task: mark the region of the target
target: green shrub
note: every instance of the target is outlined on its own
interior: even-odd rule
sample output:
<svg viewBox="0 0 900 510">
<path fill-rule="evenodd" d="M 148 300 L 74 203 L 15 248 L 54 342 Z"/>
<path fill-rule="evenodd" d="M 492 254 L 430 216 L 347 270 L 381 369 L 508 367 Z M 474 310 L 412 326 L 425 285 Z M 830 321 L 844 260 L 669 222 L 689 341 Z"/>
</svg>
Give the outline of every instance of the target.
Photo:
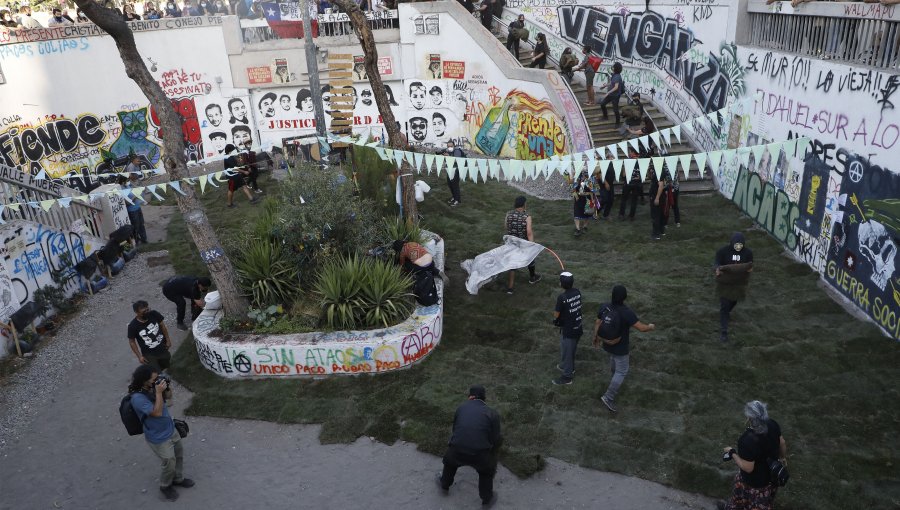
<svg viewBox="0 0 900 510">
<path fill-rule="evenodd" d="M 329 258 L 339 255 L 347 255 L 363 251 L 376 244 L 378 239 L 379 223 L 374 204 L 371 200 L 354 196 L 353 185 L 345 176 L 331 169 L 322 170 L 306 164 L 282 183 L 282 200 L 279 211 L 279 234 L 286 243 L 286 254 L 300 273 L 300 278 L 305 281 L 314 277 L 318 265 Z"/>
<path fill-rule="evenodd" d="M 412 295 L 409 291 L 412 284 L 412 279 L 403 274 L 399 267 L 389 262 L 352 255 L 329 262 L 320 272 L 316 286 L 316 290 L 322 298 L 323 319 L 327 327 L 338 330 L 348 330 L 390 326 L 401 322 L 407 318 L 413 309 Z"/>
<path fill-rule="evenodd" d="M 382 229 L 380 237 L 381 244 L 388 245 L 395 240 L 399 240 L 412 241 L 424 245 L 425 239 L 422 228 L 418 222 L 408 223 L 398 216 L 394 217 L 384 218 L 382 222 Z"/>
<path fill-rule="evenodd" d="M 391 162 L 383 160 L 378 155 L 374 148 L 352 145 L 350 150 L 352 170 L 356 175 L 359 192 L 363 198 L 372 200 L 381 213 L 396 212 L 397 207 L 394 201 L 394 192 L 392 175 L 396 168 Z"/>
<path fill-rule="evenodd" d="M 299 287 L 298 272 L 284 254 L 280 244 L 274 243 L 268 239 L 251 239 L 235 253 L 234 264 L 241 286 L 245 293 L 250 296 L 252 305 L 257 308 L 265 308 L 271 305 L 283 304 L 291 301 Z"/>
</svg>

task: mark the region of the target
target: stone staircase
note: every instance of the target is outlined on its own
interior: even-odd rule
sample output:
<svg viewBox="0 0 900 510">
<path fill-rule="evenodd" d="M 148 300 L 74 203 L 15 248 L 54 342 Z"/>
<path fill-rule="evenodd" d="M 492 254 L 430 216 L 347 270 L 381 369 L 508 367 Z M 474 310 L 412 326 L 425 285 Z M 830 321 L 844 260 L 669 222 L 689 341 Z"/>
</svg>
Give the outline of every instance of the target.
<svg viewBox="0 0 900 510">
<path fill-rule="evenodd" d="M 601 108 L 597 105 L 585 106 L 583 102 L 587 101 L 586 89 L 581 83 L 572 83 L 572 89 L 578 99 L 588 124 L 594 147 L 601 147 L 618 143 L 626 139 L 635 138 L 629 134 L 623 137 L 615 124 L 615 120 L 612 108 L 608 106 L 609 120 L 603 120 Z M 696 162 L 691 161 L 691 170 L 688 176 L 682 176 L 680 189 L 682 193 L 715 191 L 715 185 L 709 174 L 709 168 L 706 169 L 705 177 L 701 179 Z M 663 130 L 676 124 L 671 120 L 653 104 L 643 98 L 645 102 L 644 108 L 646 112 L 652 119 L 658 130 Z M 678 155 L 697 152 L 695 148 L 689 144 L 684 137 L 680 143 L 672 136 L 673 142 L 668 149 L 668 155 Z M 532 46 L 527 43 L 520 43 L 518 59 L 523 66 L 531 62 Z M 606 76 L 598 75 L 595 79 L 596 95 L 597 102 L 602 98 L 602 92 L 598 87 L 606 82 Z M 552 60 L 548 60 L 548 65 L 545 69 L 559 71 Z M 620 107 L 624 107 L 627 103 L 624 95 L 620 100 Z M 505 33 L 499 36 L 493 34 L 505 43 L 506 37 Z"/>
</svg>

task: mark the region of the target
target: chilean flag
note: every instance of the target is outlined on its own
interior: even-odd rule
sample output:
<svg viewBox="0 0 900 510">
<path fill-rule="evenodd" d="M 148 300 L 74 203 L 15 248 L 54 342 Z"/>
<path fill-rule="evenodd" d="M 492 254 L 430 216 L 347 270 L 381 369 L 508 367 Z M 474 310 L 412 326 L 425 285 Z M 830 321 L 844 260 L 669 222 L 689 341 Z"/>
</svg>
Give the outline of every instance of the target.
<svg viewBox="0 0 900 510">
<path fill-rule="evenodd" d="M 300 13 L 300 2 L 267 3 L 261 3 L 268 24 L 280 39 L 304 38 L 302 16 Z M 318 37 L 318 24 L 316 19 L 311 20 L 312 25 L 313 37 Z"/>
</svg>

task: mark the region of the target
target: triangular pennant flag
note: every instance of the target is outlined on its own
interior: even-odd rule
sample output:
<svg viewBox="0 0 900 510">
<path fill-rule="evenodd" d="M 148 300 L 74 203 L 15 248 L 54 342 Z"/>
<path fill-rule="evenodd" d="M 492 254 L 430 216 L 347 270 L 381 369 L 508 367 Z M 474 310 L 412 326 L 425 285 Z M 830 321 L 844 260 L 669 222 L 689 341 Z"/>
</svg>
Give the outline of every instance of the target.
<svg viewBox="0 0 900 510">
<path fill-rule="evenodd" d="M 584 167 L 585 163 L 583 160 L 573 160 L 573 168 L 576 175 L 576 176 L 580 174 Z"/>
<path fill-rule="evenodd" d="M 761 160 L 762 153 L 767 149 L 767 145 L 756 145 L 751 147 L 751 151 L 754 156 L 756 162 L 758 165 Z"/>
<path fill-rule="evenodd" d="M 41 169 L 33 178 L 33 180 L 45 180 L 47 179 L 47 175 L 44 169 Z"/>
<path fill-rule="evenodd" d="M 561 162 L 557 159 L 552 158 L 548 160 L 544 168 L 545 175 L 549 176 L 550 175 L 559 170 Z"/>
<path fill-rule="evenodd" d="M 145 187 L 136 187 L 132 189 L 133 196 L 134 196 L 136 201 L 138 200 L 143 201 L 142 197 Z"/>
<path fill-rule="evenodd" d="M 739 156 L 739 160 L 744 167 L 749 167 L 749 159 L 751 152 L 748 148 L 743 147 L 736 150 Z"/>
<path fill-rule="evenodd" d="M 639 141 L 637 138 L 633 138 L 629 140 L 628 139 L 628 144 L 635 150 L 633 151 L 639 152 L 639 144 L 638 146 Z M 627 156 L 627 151 L 626 153 L 626 158 Z"/>
<path fill-rule="evenodd" d="M 622 141 L 617 144 L 617 146 L 620 150 L 623 156 L 621 157 L 626 158 L 628 157 L 628 153 L 627 146 L 628 142 L 626 141 Z M 618 157 L 613 150 L 614 154 L 614 158 Z"/>
<path fill-rule="evenodd" d="M 638 160 L 638 166 L 642 183 L 646 178 L 648 171 L 650 162 L 651 162 L 650 158 L 642 158 Z M 626 179 L 630 178 L 626 174 Z"/>
<path fill-rule="evenodd" d="M 38 202 L 34 202 L 30 201 L 25 203 L 27 205 L 33 209 L 38 210 L 41 208 L 39 203 Z"/>
<path fill-rule="evenodd" d="M 415 168 L 414 161 L 413 153 L 404 151 L 404 157 L 406 161 L 410 166 L 414 167 L 413 170 L 418 170 Z"/>
<path fill-rule="evenodd" d="M 678 156 L 674 155 L 672 156 L 664 157 L 665 161 L 665 165 L 673 179 L 677 179 L 678 167 L 677 169 L 678 161 Z"/>
<path fill-rule="evenodd" d="M 670 138 L 670 130 L 671 129 L 667 128 L 657 132 L 659 133 L 659 137 L 665 145 L 669 146 L 671 145 Z M 651 137 L 652 139 L 652 135 L 655 133 L 651 133 Z M 656 143 L 659 143 L 658 139 Z"/>
<path fill-rule="evenodd" d="M 20 205 L 22 204 L 14 203 L 8 203 L 10 204 L 5 204 L 6 206 L 7 207 L 14 210 L 18 212 L 20 209 Z"/>
<path fill-rule="evenodd" d="M 657 178 L 662 178 L 662 171 L 663 167 L 664 157 L 658 156 L 651 158 L 654 168 L 656 172 Z"/>
<path fill-rule="evenodd" d="M 691 161 L 693 157 L 693 154 L 688 154 L 680 155 L 679 159 L 681 164 L 681 167 L 684 173 L 685 179 L 687 179 L 689 175 Z"/>
<path fill-rule="evenodd" d="M 219 185 L 215 182 L 220 179 L 223 172 L 216 172 L 212 174 L 211 175 L 208 180 L 208 184 L 212 185 L 214 187 L 219 187 Z"/>
<path fill-rule="evenodd" d="M 433 168 L 433 166 L 435 159 L 435 155 L 430 153 L 424 155 L 425 169 L 426 172 L 430 174 Z"/>
<path fill-rule="evenodd" d="M 626 176 L 630 176 L 634 169 L 636 164 L 642 160 L 634 159 L 628 159 L 624 160 L 623 166 Z"/>
<path fill-rule="evenodd" d="M 695 131 L 692 126 L 691 121 L 688 121 L 680 125 L 686 136 L 691 136 L 693 135 Z"/>
<path fill-rule="evenodd" d="M 481 177 L 482 181 L 486 182 L 488 174 L 488 167 L 487 160 L 483 159 L 477 160 L 478 171 L 478 175 Z"/>
<path fill-rule="evenodd" d="M 767 148 L 771 157 L 770 158 L 771 163 L 777 163 L 778 159 L 780 155 L 780 151 L 782 150 L 783 142 L 775 142 L 767 145 Z"/>
<path fill-rule="evenodd" d="M 507 180 L 511 180 L 510 165 L 510 160 L 498 160 L 498 163 L 501 169 L 502 173 L 502 177 Z"/>
<path fill-rule="evenodd" d="M 420 153 L 415 153 L 414 156 L 414 161 L 413 165 L 414 169 L 417 173 L 422 171 L 422 166 L 424 159 L 424 154 Z"/>
<path fill-rule="evenodd" d="M 524 161 L 523 164 L 524 174 L 527 178 L 536 179 L 536 166 L 534 161 Z"/>
<path fill-rule="evenodd" d="M 655 143 L 657 147 L 660 147 L 660 136 L 659 132 L 654 132 L 649 134 L 650 139 Z"/>
<path fill-rule="evenodd" d="M 511 160 L 509 166 L 510 176 L 510 180 L 517 180 L 521 181 L 523 172 L 522 161 L 516 160 Z"/>
<path fill-rule="evenodd" d="M 709 162 L 711 171 L 712 171 L 713 175 L 717 175 L 720 167 L 723 152 L 719 150 L 720 151 L 712 151 L 708 153 Z"/>
<path fill-rule="evenodd" d="M 705 166 L 707 159 L 707 153 L 695 153 L 694 158 L 699 170 L 701 179 L 705 174 Z"/>
<path fill-rule="evenodd" d="M 489 169 L 488 174 L 492 179 L 499 179 L 499 175 L 501 166 L 500 165 L 500 161 L 495 159 L 490 159 L 492 160 L 488 160 L 488 165 Z"/>
<path fill-rule="evenodd" d="M 612 162 L 611 160 L 602 160 L 598 163 L 600 163 L 600 167 L 601 171 L 604 176 L 609 169 Z"/>
<path fill-rule="evenodd" d="M 174 189 L 174 190 L 183 195 L 187 194 L 183 191 L 182 191 L 180 183 L 177 181 L 173 181 L 168 184 Z"/>
<path fill-rule="evenodd" d="M 73 197 L 63 197 L 58 199 L 58 201 L 59 205 L 65 208 L 69 208 L 70 204 L 73 199 Z"/>
<path fill-rule="evenodd" d="M 442 155 L 436 155 L 434 159 L 435 161 L 435 167 L 436 173 L 439 177 L 443 170 L 445 163 L 445 161 L 446 157 Z"/>
<path fill-rule="evenodd" d="M 48 199 L 50 200 L 46 200 L 40 201 L 41 208 L 45 211 L 49 211 L 55 203 L 57 201 L 54 199 Z"/>
<path fill-rule="evenodd" d="M 587 165 L 587 169 L 589 174 L 592 176 L 598 165 L 598 161 L 594 159 L 589 159 Z"/>
<path fill-rule="evenodd" d="M 131 198 L 132 194 L 131 190 L 127 189 L 122 189 L 115 192 L 111 192 L 110 194 L 116 193 L 130 205 L 133 205 L 134 203 Z"/>
<path fill-rule="evenodd" d="M 681 142 L 681 125 L 676 125 L 671 128 L 670 128 L 672 133 L 678 141 L 680 144 Z"/>
<path fill-rule="evenodd" d="M 794 139 L 783 142 L 782 147 L 787 157 L 791 158 L 795 156 L 795 153 L 797 145 L 797 139 Z M 802 159 L 804 156 L 804 154 L 797 154 L 798 157 Z"/>
<path fill-rule="evenodd" d="M 375 150 L 378 155 L 382 160 L 386 160 L 387 158 L 386 149 L 382 147 L 375 147 Z"/>
<path fill-rule="evenodd" d="M 393 151 L 393 157 L 396 164 L 399 168 L 401 166 L 404 158 L 405 151 L 398 150 L 394 150 L 396 151 Z"/>
<path fill-rule="evenodd" d="M 203 175 L 199 176 L 199 181 L 201 190 L 201 194 L 205 193 L 205 188 L 207 183 L 208 177 L 207 175 Z"/>
<path fill-rule="evenodd" d="M 616 179 L 618 179 L 621 172 L 624 160 L 620 159 L 615 159 L 617 160 L 612 160 L 611 164 L 615 174 Z M 625 175 L 625 182 L 627 182 L 629 177 Z"/>
<path fill-rule="evenodd" d="M 164 193 L 168 192 L 167 191 L 167 183 L 159 183 L 158 186 L 160 190 Z"/>
</svg>

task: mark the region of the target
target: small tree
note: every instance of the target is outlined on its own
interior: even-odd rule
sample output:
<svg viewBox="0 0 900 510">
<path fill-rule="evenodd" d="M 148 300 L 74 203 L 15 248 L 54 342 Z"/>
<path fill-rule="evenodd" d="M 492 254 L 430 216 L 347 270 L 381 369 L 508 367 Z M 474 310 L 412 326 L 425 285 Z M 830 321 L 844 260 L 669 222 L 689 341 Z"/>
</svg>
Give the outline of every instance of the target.
<svg viewBox="0 0 900 510">
<path fill-rule="evenodd" d="M 177 180 L 188 175 L 183 146 L 181 120 L 163 91 L 146 66 L 136 46 L 133 33 L 120 14 L 111 8 L 103 7 L 93 0 L 74 0 L 90 20 L 112 37 L 115 42 L 126 71 L 126 75 L 136 83 L 157 113 L 163 133 L 163 167 L 170 179 Z M 219 290 L 226 316 L 243 316 L 247 309 L 247 303 L 238 290 L 236 276 L 230 259 L 225 255 L 217 236 L 192 188 L 186 185 L 184 195 L 176 194 L 177 203 L 196 247 L 202 253 L 221 253 L 214 261 L 208 264 L 211 276 Z"/>
<path fill-rule="evenodd" d="M 408 149 L 391 109 L 380 72 L 377 66 L 378 56 L 377 50 L 371 30 L 368 25 L 368 20 L 355 1 L 351 0 L 332 0 L 335 4 L 348 14 L 349 20 L 355 31 L 364 52 L 364 62 L 368 77 L 378 109 L 388 136 L 389 144 L 393 149 L 404 150 Z M 404 218 L 409 223 L 414 223 L 418 217 L 413 178 L 414 172 L 410 165 L 404 160 L 401 165 L 400 172 Z"/>
</svg>

